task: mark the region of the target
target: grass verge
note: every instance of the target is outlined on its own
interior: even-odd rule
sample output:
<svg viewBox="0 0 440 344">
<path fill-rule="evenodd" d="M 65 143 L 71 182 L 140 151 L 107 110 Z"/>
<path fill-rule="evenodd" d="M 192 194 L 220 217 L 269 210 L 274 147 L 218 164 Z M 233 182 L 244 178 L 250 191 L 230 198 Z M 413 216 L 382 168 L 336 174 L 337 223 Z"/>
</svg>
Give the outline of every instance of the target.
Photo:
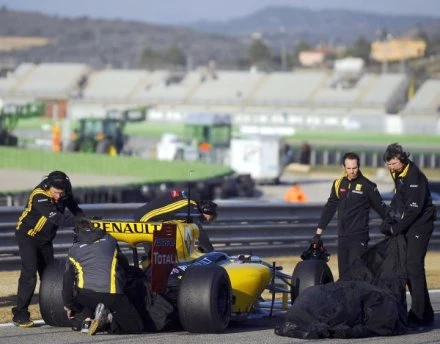
<svg viewBox="0 0 440 344">
<path fill-rule="evenodd" d="M 172 162 L 146 159 L 138 157 L 126 156 L 121 156 L 113 157 L 106 155 L 101 155 L 90 153 L 55 153 L 46 151 L 14 148 L 8 147 L 0 147 L 0 168 L 27 170 L 47 171 L 54 170 L 63 170 L 69 173 L 79 173 L 106 176 L 125 176 L 138 177 L 143 182 L 165 182 L 170 181 L 177 182 L 189 180 L 197 180 L 209 178 L 226 174 L 231 171 L 229 167 L 221 165 L 211 165 L 199 162 L 194 162 L 178 161 Z M 188 171 L 194 171 L 194 173 L 190 176 Z"/>
</svg>

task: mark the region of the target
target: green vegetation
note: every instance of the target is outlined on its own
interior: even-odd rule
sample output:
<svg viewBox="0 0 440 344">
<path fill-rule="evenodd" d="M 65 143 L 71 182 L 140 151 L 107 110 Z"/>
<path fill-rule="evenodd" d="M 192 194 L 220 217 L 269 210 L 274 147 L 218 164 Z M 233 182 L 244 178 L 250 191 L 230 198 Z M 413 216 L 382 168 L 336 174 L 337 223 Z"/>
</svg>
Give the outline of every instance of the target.
<svg viewBox="0 0 440 344">
<path fill-rule="evenodd" d="M 231 170 L 227 167 L 218 165 L 209 165 L 197 162 L 187 162 L 181 161 L 171 162 L 152 160 L 137 157 L 125 156 L 112 157 L 105 155 L 100 155 L 93 153 L 54 153 L 46 151 L 36 150 L 28 150 L 6 147 L 0 147 L 0 168 L 5 168 L 27 170 L 65 170 L 71 172 L 107 176 L 124 176 L 139 177 L 140 182 L 184 181 L 189 179 L 196 180 L 227 174 Z M 195 171 L 190 178 L 189 173 L 190 170 Z"/>
<path fill-rule="evenodd" d="M 147 122 L 135 123 L 127 123 L 125 127 L 125 134 L 129 136 L 135 136 L 153 138 L 159 138 L 165 132 L 174 133 L 180 137 L 184 136 L 184 124 L 162 123 L 153 123 L 146 121 Z"/>
<path fill-rule="evenodd" d="M 306 130 L 300 130 L 294 135 L 285 139 L 294 143 L 298 142 L 307 141 L 316 146 L 342 145 L 365 146 L 369 145 L 374 146 L 380 145 L 384 147 L 393 142 L 398 142 L 404 146 L 433 148 L 433 150 L 438 150 L 440 146 L 440 135 L 407 135 L 393 134 L 371 133 L 365 133 L 353 131 L 329 132 Z M 175 123 L 154 123 L 146 121 L 139 123 L 127 123 L 125 129 L 125 135 L 153 138 L 158 138 L 165 132 L 173 133 L 181 137 L 184 137 L 184 128 L 183 124 Z M 18 128 L 23 129 L 40 129 L 42 125 L 54 123 L 51 119 L 25 119 L 18 122 Z M 71 128 L 75 127 L 75 123 L 72 123 Z"/>
</svg>

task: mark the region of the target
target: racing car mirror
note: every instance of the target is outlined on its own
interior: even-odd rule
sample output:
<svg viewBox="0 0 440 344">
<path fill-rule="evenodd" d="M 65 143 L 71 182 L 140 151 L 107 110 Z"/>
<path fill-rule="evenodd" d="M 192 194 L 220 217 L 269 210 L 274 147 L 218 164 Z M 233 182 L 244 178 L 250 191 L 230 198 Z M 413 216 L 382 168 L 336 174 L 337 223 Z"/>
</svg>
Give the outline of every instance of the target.
<svg viewBox="0 0 440 344">
<path fill-rule="evenodd" d="M 176 224 L 170 223 L 163 223 L 160 230 L 155 230 L 153 234 L 151 257 L 151 279 L 152 281 L 151 288 L 153 292 L 162 293 L 166 290 L 168 283 L 168 277 L 176 262 Z"/>
</svg>

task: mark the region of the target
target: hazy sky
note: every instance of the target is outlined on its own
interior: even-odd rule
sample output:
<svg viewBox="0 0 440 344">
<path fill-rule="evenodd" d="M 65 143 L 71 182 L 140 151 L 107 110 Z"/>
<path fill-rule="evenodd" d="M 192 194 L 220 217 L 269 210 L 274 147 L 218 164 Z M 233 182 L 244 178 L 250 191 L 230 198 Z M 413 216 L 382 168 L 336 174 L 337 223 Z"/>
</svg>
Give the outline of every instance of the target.
<svg viewBox="0 0 440 344">
<path fill-rule="evenodd" d="M 388 14 L 419 14 L 440 17 L 440 0 L 289 0 L 201 0 L 77 0 L 73 1 L 57 0 L 0 0 L 0 4 L 16 10 L 34 10 L 45 13 L 66 16 L 85 16 L 100 18 L 121 18 L 160 23 L 179 23 L 195 21 L 202 19 L 215 20 L 225 20 L 250 14 L 255 11 L 271 5 L 289 5 L 317 10 L 325 8 L 335 8 L 356 10 Z"/>
</svg>

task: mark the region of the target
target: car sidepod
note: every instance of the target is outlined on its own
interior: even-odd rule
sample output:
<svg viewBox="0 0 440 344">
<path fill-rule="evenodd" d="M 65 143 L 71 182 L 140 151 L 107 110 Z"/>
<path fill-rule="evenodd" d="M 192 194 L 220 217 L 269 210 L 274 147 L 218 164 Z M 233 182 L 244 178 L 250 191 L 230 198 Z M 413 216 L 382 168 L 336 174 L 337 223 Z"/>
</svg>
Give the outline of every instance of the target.
<svg viewBox="0 0 440 344">
<path fill-rule="evenodd" d="M 229 276 L 231 283 L 234 298 L 234 302 L 232 308 L 233 313 L 246 313 L 252 311 L 252 308 L 260 295 L 268 285 L 271 279 L 272 275 L 271 269 L 265 265 L 254 263 L 248 263 L 244 264 L 236 263 L 232 263 L 223 265 Z"/>
</svg>

